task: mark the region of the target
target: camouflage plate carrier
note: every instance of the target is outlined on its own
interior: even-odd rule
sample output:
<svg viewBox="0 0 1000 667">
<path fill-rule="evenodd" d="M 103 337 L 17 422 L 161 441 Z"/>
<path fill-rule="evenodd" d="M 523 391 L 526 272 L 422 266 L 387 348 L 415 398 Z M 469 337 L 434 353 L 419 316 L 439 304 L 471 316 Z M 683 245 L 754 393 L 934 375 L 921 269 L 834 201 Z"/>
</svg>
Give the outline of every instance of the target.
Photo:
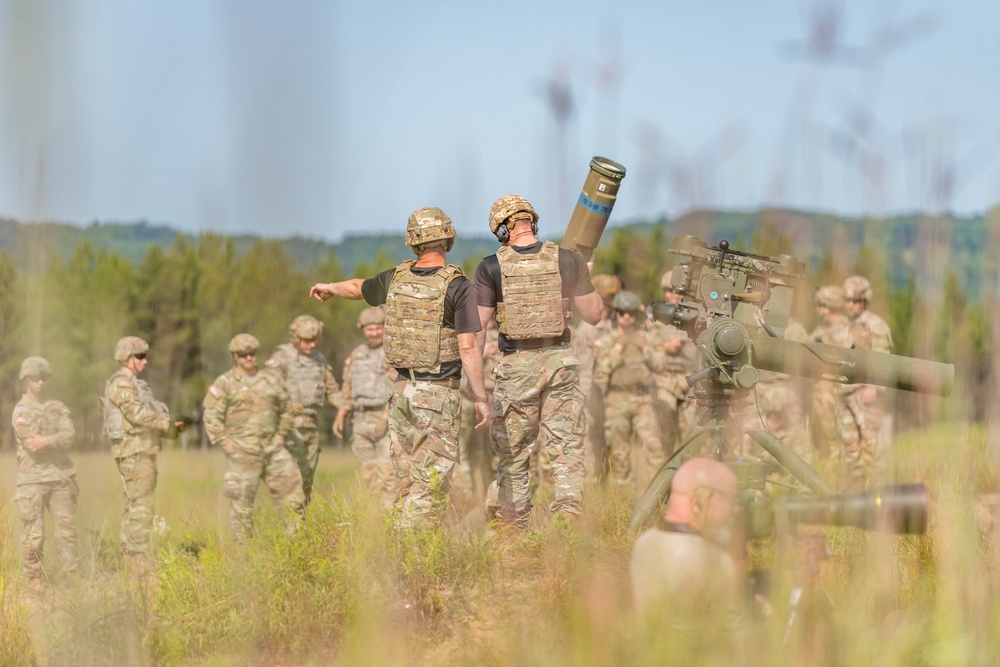
<svg viewBox="0 0 1000 667">
<path fill-rule="evenodd" d="M 387 307 L 384 337 L 384 348 L 389 363 L 395 368 L 407 368 L 418 372 L 433 373 L 440 372 L 442 363 L 460 359 L 457 335 L 453 329 L 447 329 L 442 326 L 445 298 L 449 284 L 456 278 L 464 275 L 458 266 L 449 265 L 429 276 L 416 275 L 410 269 L 415 264 L 415 260 L 408 260 L 397 267 L 389 288 L 386 301 Z"/>
<path fill-rule="evenodd" d="M 559 268 L 559 248 L 553 242 L 545 242 L 538 254 L 519 254 L 511 246 L 503 246 L 496 253 L 500 266 L 503 301 L 497 304 L 497 322 L 499 330 L 510 340 L 520 340 L 554 338 L 562 336 L 568 316 L 562 297 L 562 284 Z"/>
</svg>

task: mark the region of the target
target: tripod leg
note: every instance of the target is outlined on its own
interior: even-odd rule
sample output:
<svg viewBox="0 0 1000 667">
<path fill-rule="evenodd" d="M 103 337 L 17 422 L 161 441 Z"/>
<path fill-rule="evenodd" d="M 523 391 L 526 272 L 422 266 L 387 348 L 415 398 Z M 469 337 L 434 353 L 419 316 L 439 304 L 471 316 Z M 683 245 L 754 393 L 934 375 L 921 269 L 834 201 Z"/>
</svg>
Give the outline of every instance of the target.
<svg viewBox="0 0 1000 667">
<path fill-rule="evenodd" d="M 637 531 L 648 523 L 659 506 L 669 493 L 670 485 L 673 476 L 679 466 L 679 455 L 692 443 L 705 434 L 713 431 L 714 429 L 702 427 L 694 427 L 656 474 L 650 484 L 633 509 L 629 526 L 630 530 Z"/>
<path fill-rule="evenodd" d="M 817 472 L 769 431 L 755 430 L 749 430 L 745 432 L 770 455 L 798 481 L 804 484 L 817 495 L 833 495 L 837 493 L 836 489 L 819 476 Z"/>
</svg>

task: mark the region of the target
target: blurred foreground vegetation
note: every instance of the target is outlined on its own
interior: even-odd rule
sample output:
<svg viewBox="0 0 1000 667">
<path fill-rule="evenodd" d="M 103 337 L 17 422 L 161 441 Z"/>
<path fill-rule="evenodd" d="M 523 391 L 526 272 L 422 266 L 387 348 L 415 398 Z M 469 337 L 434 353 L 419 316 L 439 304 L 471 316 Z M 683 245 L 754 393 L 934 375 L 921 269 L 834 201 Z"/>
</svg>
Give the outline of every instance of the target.
<svg viewBox="0 0 1000 667">
<path fill-rule="evenodd" d="M 321 496 L 312 506 L 304 529 L 290 539 L 280 532 L 270 501 L 259 497 L 261 535 L 243 548 L 229 540 L 221 481 L 225 463 L 220 452 L 174 452 L 162 455 L 156 513 L 163 517 L 155 574 L 147 583 L 128 578 L 119 568 L 116 552 L 120 497 L 114 466 L 105 454 L 77 454 L 82 497 L 78 517 L 84 566 L 78 579 L 64 580 L 54 573 L 48 593 L 38 599 L 19 590 L 19 561 L 15 545 L 21 527 L 8 504 L 0 515 L 0 665 L 397 665 L 714 665 L 705 655 L 687 655 L 659 642 L 660 633 L 645 634 L 631 611 L 628 562 L 635 536 L 627 530 L 629 504 L 604 489 L 589 488 L 584 518 L 570 527 L 552 522 L 539 502 L 529 532 L 489 538 L 472 514 L 455 513 L 447 530 L 395 533 L 387 514 L 373 506 L 356 480 L 356 464 L 348 453 L 324 452 L 318 479 Z M 832 555 L 822 566 L 819 583 L 833 599 L 838 630 L 836 652 L 798 661 L 781 650 L 786 591 L 792 575 L 780 570 L 774 574 L 773 617 L 757 622 L 736 664 L 943 665 L 987 665 L 1000 653 L 1000 503 L 996 494 L 998 469 L 988 462 L 984 430 L 953 423 L 930 431 L 910 433 L 898 441 L 894 466 L 899 481 L 924 480 L 932 496 L 930 534 L 892 538 L 841 527 L 807 531 L 825 536 Z M 750 555 L 753 565 L 773 565 L 773 549 L 765 542 L 753 544 Z M 9 498 L 13 485 L 12 459 L 3 455 L 0 492 Z M 722 641 L 718 627 L 704 627 L 702 640 L 713 646 Z"/>
</svg>

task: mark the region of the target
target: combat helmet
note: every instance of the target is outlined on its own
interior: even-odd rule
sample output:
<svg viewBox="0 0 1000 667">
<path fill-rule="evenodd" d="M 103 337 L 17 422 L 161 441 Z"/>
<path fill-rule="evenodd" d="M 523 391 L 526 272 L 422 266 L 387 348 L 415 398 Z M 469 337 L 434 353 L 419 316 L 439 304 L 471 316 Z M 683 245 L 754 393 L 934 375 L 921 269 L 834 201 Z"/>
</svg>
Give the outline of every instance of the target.
<svg viewBox="0 0 1000 667">
<path fill-rule="evenodd" d="M 424 207 L 414 211 L 408 218 L 405 242 L 407 246 L 414 247 L 442 240 L 453 240 L 457 237 L 451 219 L 438 207 Z M 451 244 L 446 248 L 450 250 Z"/>
<path fill-rule="evenodd" d="M 841 312 L 845 310 L 845 305 L 844 288 L 838 285 L 826 285 L 817 289 L 814 296 L 814 301 L 817 306 L 823 306 L 835 311 Z"/>
<path fill-rule="evenodd" d="M 628 291 L 620 291 L 614 298 L 612 302 L 612 310 L 623 313 L 626 312 L 636 314 L 642 310 L 642 304 L 639 298 L 635 293 Z"/>
<path fill-rule="evenodd" d="M 384 324 L 386 318 L 385 311 L 382 307 L 368 307 L 360 313 L 357 324 L 358 329 L 364 329 L 365 326 L 376 324 L 380 325 Z"/>
<path fill-rule="evenodd" d="M 114 359 L 119 362 L 124 364 L 132 355 L 148 353 L 149 347 L 148 342 L 136 336 L 127 336 L 120 339 L 115 346 L 114 355 Z"/>
<path fill-rule="evenodd" d="M 47 376 L 51 375 L 51 367 L 48 361 L 43 357 L 32 356 L 23 360 L 20 368 L 19 379 L 23 379 L 30 376 Z"/>
<path fill-rule="evenodd" d="M 873 295 L 869 280 L 863 276 L 857 275 L 852 275 L 845 280 L 843 286 L 845 294 L 845 299 L 853 301 L 861 301 L 870 302 Z"/>
<path fill-rule="evenodd" d="M 537 224 L 538 216 L 531 204 L 522 196 L 515 194 L 508 194 L 495 201 L 491 207 L 489 214 L 489 226 L 492 233 L 496 234 L 501 225 L 509 220 L 513 222 L 522 219 L 531 221 L 533 225 Z"/>
<path fill-rule="evenodd" d="M 296 343 L 300 340 L 310 340 L 318 338 L 323 330 L 323 323 L 311 315 L 300 315 L 293 320 L 289 326 L 289 335 L 292 342 Z"/>
<path fill-rule="evenodd" d="M 782 385 L 777 385 L 760 392 L 757 399 L 760 410 L 764 415 L 779 413 L 788 409 L 795 403 L 796 395 L 794 391 L 789 387 Z"/>
<path fill-rule="evenodd" d="M 598 294 L 606 305 L 610 308 L 611 302 L 622 289 L 623 285 L 621 279 L 617 276 L 609 274 L 598 274 L 591 277 L 591 281 L 595 288 Z"/>
<path fill-rule="evenodd" d="M 672 269 L 662 274 L 660 284 L 661 291 L 673 290 L 674 286 L 672 278 L 673 271 Z"/>
<path fill-rule="evenodd" d="M 258 339 L 249 333 L 239 333 L 230 341 L 228 349 L 230 354 L 239 354 L 256 353 L 260 348 L 260 343 Z"/>
</svg>

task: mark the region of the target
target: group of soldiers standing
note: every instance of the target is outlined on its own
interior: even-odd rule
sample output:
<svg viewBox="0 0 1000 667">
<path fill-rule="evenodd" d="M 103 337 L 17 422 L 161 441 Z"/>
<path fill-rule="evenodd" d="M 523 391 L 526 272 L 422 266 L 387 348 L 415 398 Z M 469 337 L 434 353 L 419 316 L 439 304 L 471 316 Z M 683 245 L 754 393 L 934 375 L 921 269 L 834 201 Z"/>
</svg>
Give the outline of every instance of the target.
<svg viewBox="0 0 1000 667">
<path fill-rule="evenodd" d="M 369 493 L 394 512 L 401 527 L 439 523 L 453 488 L 471 493 L 468 463 L 477 431 L 487 427 L 495 474 L 486 493 L 489 518 L 518 529 L 527 525 L 531 510 L 533 459 L 553 482 L 552 512 L 566 522 L 581 514 L 585 476 L 610 479 L 628 493 L 638 492 L 695 422 L 696 403 L 684 378 L 700 364 L 694 345 L 682 331 L 646 320 L 640 300 L 613 275 L 592 276 L 582 256 L 538 239 L 538 214 L 525 198 L 508 194 L 494 202 L 487 220 L 501 247 L 480 262 L 472 283 L 446 258 L 457 237 L 450 219 L 440 208 L 418 208 L 407 221 L 406 242 L 417 257 L 369 278 L 314 284 L 309 295 L 322 301 L 335 297 L 367 301 L 357 323 L 366 340 L 345 359 L 342 388 L 316 346 L 324 325 L 311 315 L 299 316 L 289 326 L 290 342 L 278 347 L 262 369 L 256 364 L 261 343 L 250 333 L 237 334 L 228 347 L 234 366 L 211 384 L 204 399 L 204 428 L 209 440 L 227 455 L 224 492 L 231 503 L 231 529 L 238 540 L 250 536 L 257 485 L 264 482 L 291 532 L 310 501 L 319 454 L 319 417 L 326 404 L 337 408 L 332 432 L 342 438 L 350 415 L 351 447 L 361 463 L 361 476 Z M 78 492 L 74 467 L 66 453 L 75 436 L 66 405 L 46 397 L 45 386 L 52 369 L 44 358 L 30 356 L 20 367 L 26 390 L 12 417 L 18 440 L 17 506 L 24 522 L 23 553 L 28 581 L 41 582 L 42 514 L 47 507 L 55 520 L 56 549 L 65 572 L 78 568 L 73 519 Z M 141 570 L 148 566 L 158 454 L 163 438 L 176 438 L 189 424 L 173 418 L 142 378 L 150 345 L 129 335 L 116 344 L 114 356 L 120 367 L 106 383 L 104 431 L 123 482 L 125 505 L 121 526 L 121 547 L 127 563 Z M 878 432 L 885 421 L 883 399 L 874 387 L 816 387 L 813 432 L 833 438 L 813 439 L 812 450 L 835 451 L 854 482 L 863 481 L 879 460 Z M 890 351 L 891 339 L 886 323 L 866 309 L 872 295 L 866 279 L 854 275 L 843 287 L 823 287 L 815 295 L 821 323 L 810 338 L 822 342 Z M 767 427 L 777 432 L 803 423 L 800 396 L 783 376 L 763 377 L 757 403 Z M 678 302 L 667 273 L 661 285 L 665 299 Z M 808 339 L 801 325 L 790 324 L 786 332 Z M 581 320 L 573 336 L 567 324 L 574 312 Z"/>
</svg>

